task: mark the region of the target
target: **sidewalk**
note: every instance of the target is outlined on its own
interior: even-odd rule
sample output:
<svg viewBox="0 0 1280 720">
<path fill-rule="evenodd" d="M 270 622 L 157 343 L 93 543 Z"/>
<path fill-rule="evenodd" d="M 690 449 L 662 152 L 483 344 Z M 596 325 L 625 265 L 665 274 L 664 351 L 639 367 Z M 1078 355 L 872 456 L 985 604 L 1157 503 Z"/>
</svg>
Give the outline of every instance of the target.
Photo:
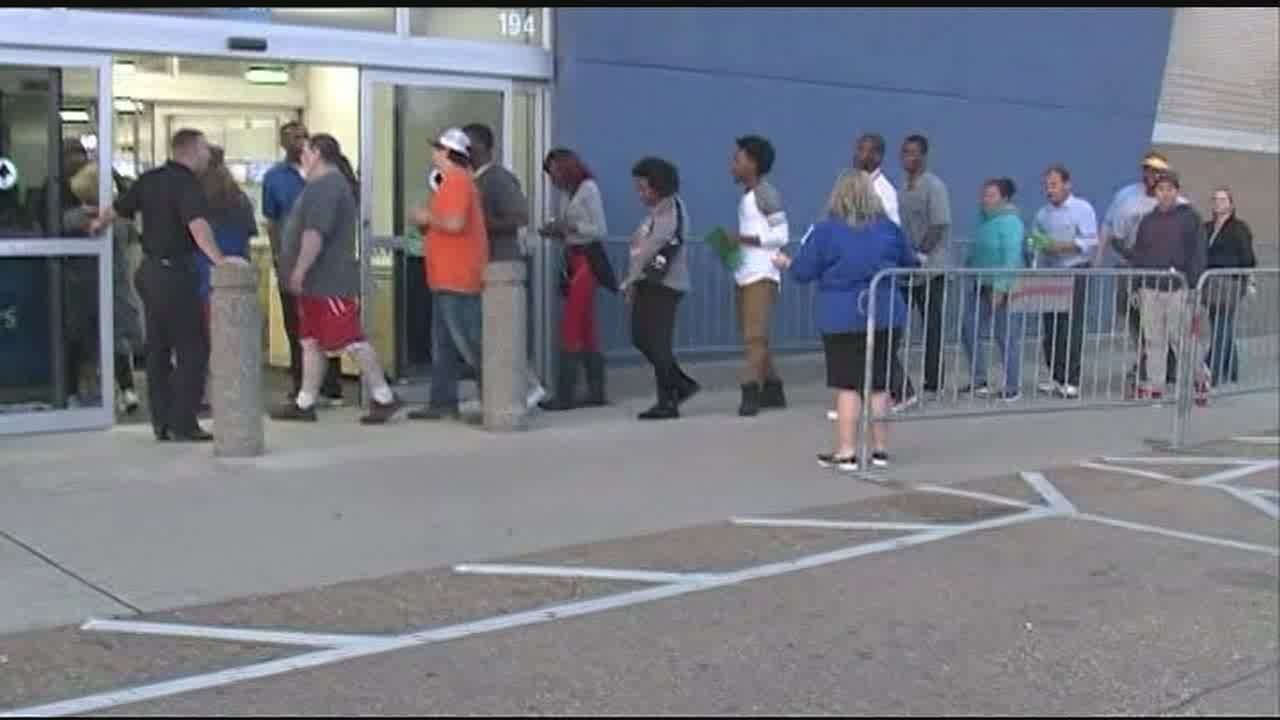
<svg viewBox="0 0 1280 720">
<path fill-rule="evenodd" d="M 327 412 L 316 425 L 268 424 L 268 455 L 251 461 L 215 461 L 207 446 L 156 445 L 147 425 L 122 427 L 110 432 L 0 439 L 0 632 L 80 621 L 90 615 L 130 614 L 303 588 L 697 525 L 744 513 L 764 514 L 856 500 L 889 492 L 887 487 L 836 475 L 816 467 L 812 456 L 829 447 L 828 391 L 816 382 L 821 360 L 799 356 L 783 361 L 792 408 L 750 420 L 736 418 L 735 362 L 689 368 L 710 389 L 690 403 L 684 420 L 646 425 L 632 420 L 649 398 L 632 396 L 613 407 L 540 416 L 529 433 L 496 436 L 462 425 L 398 422 L 385 428 L 360 428 L 355 408 Z M 964 420 L 924 420 L 894 424 L 892 480 L 946 484 L 1143 448 L 1146 440 L 1167 438 L 1170 409 L 1138 408 Z M 1224 400 L 1194 414 L 1189 441 L 1276 427 L 1277 406 L 1274 394 Z"/>
</svg>

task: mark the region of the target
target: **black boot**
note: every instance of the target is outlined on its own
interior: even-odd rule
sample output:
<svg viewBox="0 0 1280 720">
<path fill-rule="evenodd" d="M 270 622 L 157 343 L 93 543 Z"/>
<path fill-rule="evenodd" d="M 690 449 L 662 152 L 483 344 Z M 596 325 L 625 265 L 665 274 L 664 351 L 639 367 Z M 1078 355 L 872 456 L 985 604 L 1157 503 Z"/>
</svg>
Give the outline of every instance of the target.
<svg viewBox="0 0 1280 720">
<path fill-rule="evenodd" d="M 680 392 L 666 383 L 658 385 L 658 401 L 652 408 L 638 415 L 639 420 L 667 420 L 679 418 L 679 400 Z"/>
<path fill-rule="evenodd" d="M 738 414 L 742 417 L 753 417 L 759 414 L 761 407 L 761 386 L 757 383 L 752 382 L 742 385 L 742 398 Z"/>
<path fill-rule="evenodd" d="M 579 353 L 562 353 L 560 358 L 555 397 L 539 404 L 540 408 L 546 411 L 565 411 L 573 409 L 576 405 L 574 401 L 574 394 L 577 376 L 577 367 L 580 361 Z"/>
<path fill-rule="evenodd" d="M 588 352 L 580 354 L 585 373 L 588 390 L 588 396 L 584 406 L 593 407 L 601 407 L 607 405 L 607 399 L 605 389 L 605 359 L 602 353 L 596 352 Z"/>
<path fill-rule="evenodd" d="M 763 409 L 781 409 L 787 407 L 783 384 L 780 379 L 768 379 L 763 385 L 761 396 L 760 407 Z"/>
</svg>

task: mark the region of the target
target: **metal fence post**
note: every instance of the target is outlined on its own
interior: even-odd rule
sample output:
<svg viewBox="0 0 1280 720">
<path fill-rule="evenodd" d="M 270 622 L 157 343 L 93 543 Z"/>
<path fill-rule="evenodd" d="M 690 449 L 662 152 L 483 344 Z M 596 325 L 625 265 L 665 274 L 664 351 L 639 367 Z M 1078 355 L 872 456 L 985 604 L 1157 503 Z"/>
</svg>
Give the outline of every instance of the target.
<svg viewBox="0 0 1280 720">
<path fill-rule="evenodd" d="M 258 294 L 258 272 L 251 264 L 223 263 L 212 270 L 211 345 L 212 384 L 209 392 L 215 426 L 214 455 L 222 457 L 254 457 L 264 453 L 262 346 L 263 313 Z"/>
</svg>

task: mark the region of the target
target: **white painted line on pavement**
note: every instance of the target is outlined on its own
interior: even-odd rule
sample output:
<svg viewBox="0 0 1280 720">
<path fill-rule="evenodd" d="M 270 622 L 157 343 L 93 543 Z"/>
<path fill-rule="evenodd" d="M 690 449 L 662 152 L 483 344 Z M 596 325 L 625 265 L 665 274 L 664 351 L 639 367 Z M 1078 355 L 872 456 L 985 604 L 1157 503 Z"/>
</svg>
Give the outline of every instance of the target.
<svg viewBox="0 0 1280 720">
<path fill-rule="evenodd" d="M 1130 475 L 1159 481 L 1185 485 L 1190 483 L 1161 473 L 1120 466 L 1091 462 L 1082 462 L 1077 465 L 1082 468 L 1091 469 L 1106 472 Z"/>
<path fill-rule="evenodd" d="M 1105 463 L 1119 463 L 1157 465 L 1249 465 L 1259 462 L 1257 458 L 1251 459 L 1216 457 L 1166 456 L 1168 457 L 1131 457 L 1127 458 L 1111 457 L 1101 458 Z"/>
<path fill-rule="evenodd" d="M 1043 518 L 1062 515 L 1058 511 L 1042 509 L 1032 509 L 1025 512 L 970 524 L 904 536 L 800 558 L 742 570 L 724 575 L 722 580 L 712 586 L 732 585 L 751 580 L 765 578 L 813 568 L 862 556 L 911 547 L 972 532 L 1020 524 Z"/>
<path fill-rule="evenodd" d="M 1246 444 L 1273 445 L 1280 445 L 1280 437 L 1274 436 L 1237 436 L 1232 439 L 1236 442 Z"/>
<path fill-rule="evenodd" d="M 74 699 L 0 713 L 0 718 L 41 716 L 46 717 L 78 715 L 276 676 L 375 655 L 487 633 L 529 626 L 643 604 L 711 589 L 736 585 L 746 581 L 782 575 L 863 556 L 906 548 L 975 531 L 1023 523 L 1057 515 L 1056 511 L 1041 509 L 949 529 L 916 534 L 721 575 L 704 583 L 680 582 L 598 598 L 501 616 L 328 650 L 173 680 L 95 694 Z"/>
<path fill-rule="evenodd" d="M 1263 488 L 1252 488 L 1245 491 L 1255 495 L 1262 496 L 1275 497 L 1280 498 L 1280 491 Z"/>
<path fill-rule="evenodd" d="M 918 491 L 931 493 L 944 494 L 980 500 L 991 503 L 1024 509 L 1044 509 L 1041 506 L 1004 497 L 981 492 L 963 490 L 937 485 L 920 485 L 910 488 Z"/>
<path fill-rule="evenodd" d="M 955 527 L 947 524 L 924 524 L 863 521 L 839 521 L 816 519 L 772 518 L 762 517 L 736 517 L 730 519 L 730 524 L 746 527 L 764 527 L 861 531 L 881 531 L 924 532 Z"/>
<path fill-rule="evenodd" d="M 712 574 L 698 573 L 679 573 L 655 571 L 567 566 L 518 565 L 506 564 L 462 564 L 454 567 L 453 571 L 460 574 L 477 575 L 495 575 L 626 581 L 663 584 L 678 583 L 703 582 L 716 577 Z"/>
<path fill-rule="evenodd" d="M 1280 468 L 1280 461 L 1269 460 L 1267 461 L 1254 461 L 1247 466 L 1219 472 L 1193 480 L 1192 484 L 1198 486 L 1216 485 L 1263 472 Z"/>
<path fill-rule="evenodd" d="M 179 624 L 102 619 L 91 619 L 81 626 L 81 630 L 88 631 L 189 638 L 234 642 L 326 648 L 344 647 L 385 640 L 391 636 L 327 634 Z"/>
<path fill-rule="evenodd" d="M 1238 541 L 1173 530 L 1160 527 L 1131 522 L 1085 513 L 1077 513 L 1074 517 L 1078 519 L 1105 525 L 1197 542 L 1243 550 L 1280 557 L 1280 548 L 1260 545 Z"/>
<path fill-rule="evenodd" d="M 1077 512 L 1075 507 L 1043 474 L 1036 472 L 1023 472 L 1019 474 L 1024 481 L 1031 485 L 1034 490 L 1043 497 L 1048 506 L 1063 513 L 1072 514 Z"/>
<path fill-rule="evenodd" d="M 1251 491 L 1229 486 L 1217 486 L 1222 490 L 1257 509 L 1274 519 L 1280 519 L 1280 508 L 1274 503 L 1265 499 L 1258 493 Z"/>
</svg>

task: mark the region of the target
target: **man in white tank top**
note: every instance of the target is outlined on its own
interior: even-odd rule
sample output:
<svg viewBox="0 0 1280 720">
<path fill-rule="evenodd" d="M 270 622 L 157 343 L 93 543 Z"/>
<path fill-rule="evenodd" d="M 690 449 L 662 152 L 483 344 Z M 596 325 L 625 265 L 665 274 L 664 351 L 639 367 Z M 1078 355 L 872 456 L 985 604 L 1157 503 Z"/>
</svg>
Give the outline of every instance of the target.
<svg viewBox="0 0 1280 720">
<path fill-rule="evenodd" d="M 783 384 L 778 375 L 769 350 L 769 335 L 773 308 L 777 301 L 781 278 L 780 271 L 773 265 L 772 258 L 789 240 L 788 224 L 779 193 L 764 179 L 773 167 L 775 152 L 769 140 L 756 136 L 737 138 L 731 168 L 732 177 L 746 190 L 738 205 L 738 232 L 733 237 L 741 247 L 741 263 L 735 272 L 739 324 L 743 337 L 746 360 L 739 413 L 743 417 L 755 416 L 763 408 L 785 408 Z"/>
</svg>

